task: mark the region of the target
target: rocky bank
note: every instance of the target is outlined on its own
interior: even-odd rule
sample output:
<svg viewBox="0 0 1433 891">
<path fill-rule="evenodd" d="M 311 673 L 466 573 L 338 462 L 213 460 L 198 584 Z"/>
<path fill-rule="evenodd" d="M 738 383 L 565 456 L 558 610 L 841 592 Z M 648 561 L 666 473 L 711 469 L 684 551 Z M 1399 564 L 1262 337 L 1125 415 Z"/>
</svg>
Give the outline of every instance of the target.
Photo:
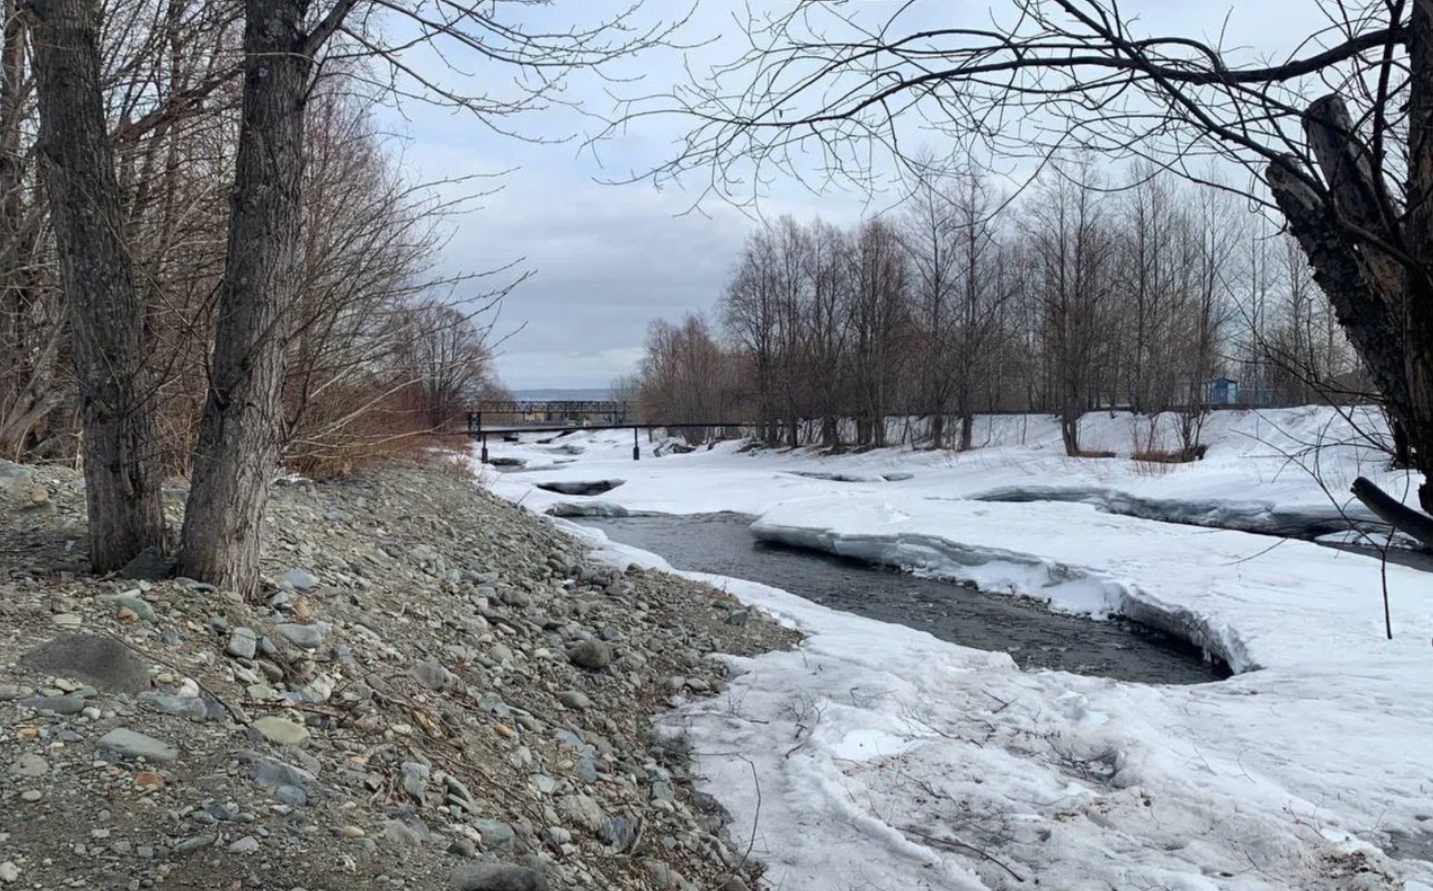
<svg viewBox="0 0 1433 891">
<path fill-rule="evenodd" d="M 118 888 L 508 891 L 551 889 L 756 889 L 761 869 L 727 833 L 721 808 L 692 789 L 682 740 L 654 736 L 654 717 L 687 697 L 722 695 L 728 668 L 720 653 L 749 654 L 794 645 L 797 636 L 713 589 L 663 574 L 597 565 L 577 542 L 438 462 L 391 465 L 335 482 L 281 481 L 267 519 L 263 595 L 255 601 L 170 575 L 161 559 L 140 559 L 118 578 L 85 575 L 83 482 L 71 471 L 0 463 L 0 889 Z M 184 491 L 165 492 L 176 527 Z"/>
</svg>

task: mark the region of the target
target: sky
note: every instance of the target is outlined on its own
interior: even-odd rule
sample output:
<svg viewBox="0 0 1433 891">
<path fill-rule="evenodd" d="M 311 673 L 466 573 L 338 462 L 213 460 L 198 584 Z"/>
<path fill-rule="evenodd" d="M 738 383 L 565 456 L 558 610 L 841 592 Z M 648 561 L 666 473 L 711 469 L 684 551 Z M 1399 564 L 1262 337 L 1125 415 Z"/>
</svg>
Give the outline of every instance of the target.
<svg viewBox="0 0 1433 891">
<path fill-rule="evenodd" d="M 688 121 L 668 117 L 643 120 L 594 145 L 589 140 L 616 111 L 613 98 L 661 92 L 740 54 L 748 45 L 733 17 L 743 16 L 747 0 L 702 0 L 676 37 L 685 47 L 652 50 L 612 71 L 619 83 L 582 75 L 572 78 L 563 97 L 570 104 L 503 120 L 500 126 L 519 131 L 526 139 L 501 135 L 467 112 L 410 101 L 379 113 L 407 175 L 418 182 L 502 173 L 481 187 L 502 186 L 454 220 L 439 265 L 449 272 L 486 270 L 509 265 L 532 274 L 505 298 L 491 335 L 497 346 L 497 371 L 509 389 L 601 387 L 638 366 L 648 325 L 656 319 L 678 320 L 686 311 L 712 312 L 745 238 L 764 220 L 784 213 L 848 224 L 891 206 L 891 192 L 871 196 L 849 190 L 814 191 L 782 178 L 764 185 L 759 208 L 739 208 L 710 197 L 697 204 L 699 180 L 656 187 L 650 180 L 618 184 L 671 158 Z M 1321 23 L 1315 0 L 1126 0 L 1121 9 L 1141 15 L 1149 31 L 1210 38 L 1250 48 L 1256 54 L 1286 50 Z M 466 94 L 503 88 L 511 72 L 446 53 L 446 61 L 419 49 L 414 67 L 440 73 L 443 86 Z M 918 0 L 902 18 L 908 28 L 963 17 L 983 17 L 1002 0 Z M 629 0 L 555 0 L 532 24 L 588 22 L 630 5 Z M 856 14 L 884 19 L 899 5 L 895 0 L 856 0 Z M 675 0 L 647 0 L 644 22 L 687 11 Z M 446 195 L 475 189 L 472 185 L 442 187 Z"/>
</svg>

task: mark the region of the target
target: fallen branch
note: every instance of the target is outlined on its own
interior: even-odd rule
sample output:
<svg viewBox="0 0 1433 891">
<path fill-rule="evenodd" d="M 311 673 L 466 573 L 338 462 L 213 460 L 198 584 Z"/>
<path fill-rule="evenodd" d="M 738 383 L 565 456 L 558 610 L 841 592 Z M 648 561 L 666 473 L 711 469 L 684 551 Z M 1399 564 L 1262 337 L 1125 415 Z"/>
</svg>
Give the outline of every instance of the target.
<svg viewBox="0 0 1433 891">
<path fill-rule="evenodd" d="M 1009 866 L 997 858 L 976 847 L 960 841 L 935 837 L 911 827 L 906 827 L 900 831 L 916 836 L 931 845 L 953 851 L 972 854 L 999 867 L 1018 882 L 1024 883 L 1025 879 L 1016 872 Z"/>
<path fill-rule="evenodd" d="M 1352 494 L 1376 516 L 1391 526 L 1417 540 L 1426 548 L 1433 550 L 1433 518 L 1403 504 L 1386 493 L 1368 479 L 1360 476 L 1352 485 Z"/>
</svg>

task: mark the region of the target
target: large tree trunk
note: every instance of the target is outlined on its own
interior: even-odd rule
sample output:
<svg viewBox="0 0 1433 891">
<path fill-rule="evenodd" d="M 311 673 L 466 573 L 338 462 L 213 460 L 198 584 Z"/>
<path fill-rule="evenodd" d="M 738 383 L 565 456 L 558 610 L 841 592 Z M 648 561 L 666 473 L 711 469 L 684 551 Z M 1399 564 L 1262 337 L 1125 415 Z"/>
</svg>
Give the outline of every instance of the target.
<svg viewBox="0 0 1433 891">
<path fill-rule="evenodd" d="M 130 256 L 123 238 L 121 199 L 102 105 L 98 43 L 98 9 L 95 0 L 29 0 L 41 120 L 40 147 L 47 164 L 47 180 L 63 288 L 67 298 L 83 423 L 83 449 L 92 569 L 102 572 L 119 568 L 143 549 L 164 544 L 165 531 L 155 437 L 153 380 L 147 365 L 143 323 L 145 310 L 134 286 Z"/>
<path fill-rule="evenodd" d="M 1394 304 L 1394 313 L 1402 312 L 1406 334 L 1405 356 L 1409 404 L 1405 420 L 1414 466 L 1425 475 L 1418 494 L 1423 511 L 1433 514 L 1433 283 L 1430 279 L 1430 268 L 1433 264 L 1433 176 L 1433 12 L 1426 1 L 1412 4 L 1410 56 L 1408 213 L 1404 227 L 1404 239 L 1409 254 L 1421 261 L 1405 273 L 1406 291 Z"/>
<path fill-rule="evenodd" d="M 290 309 L 296 293 L 305 106 L 313 62 L 302 29 L 302 0 L 246 0 L 245 69 L 241 131 L 231 209 L 227 262 L 221 286 L 210 382 L 194 456 L 191 489 L 184 526 L 180 568 L 186 575 L 247 594 L 256 587 L 263 514 L 280 457 L 283 419 L 281 400 Z"/>
</svg>

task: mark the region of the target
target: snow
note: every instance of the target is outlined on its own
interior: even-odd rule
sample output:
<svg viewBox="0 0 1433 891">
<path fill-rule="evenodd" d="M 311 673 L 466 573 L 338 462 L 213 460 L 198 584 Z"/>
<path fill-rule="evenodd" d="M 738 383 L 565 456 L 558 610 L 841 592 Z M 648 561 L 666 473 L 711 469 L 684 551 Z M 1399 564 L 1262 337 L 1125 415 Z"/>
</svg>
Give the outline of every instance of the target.
<svg viewBox="0 0 1433 891">
<path fill-rule="evenodd" d="M 692 573 L 800 628 L 807 636 L 799 650 L 731 661 L 739 675 L 725 695 L 686 704 L 665 721 L 664 731 L 689 737 L 705 787 L 731 809 L 733 845 L 766 863 L 771 887 L 800 891 L 1046 887 L 1065 889 L 1433 889 L 1433 862 L 1387 856 L 1396 848 L 1433 855 L 1433 607 L 1428 575 L 1396 564 L 1385 568 L 1396 638 L 1383 639 L 1382 570 L 1376 560 L 1307 543 L 1131 517 L 1120 501 L 1159 506 L 1162 516 L 1255 528 L 1302 512 L 1328 519 L 1329 498 L 1364 473 L 1397 492 L 1412 488 L 1327 409 L 1300 409 L 1258 413 L 1216 413 L 1206 427 L 1207 459 L 1196 464 L 1150 468 L 1127 460 L 1069 460 L 1058 455 L 1058 431 L 1047 419 L 982 419 L 991 445 L 961 456 L 895 449 L 829 459 L 798 451 L 742 454 L 734 444 L 632 463 L 629 436 L 592 433 L 566 438 L 586 449 L 576 462 L 530 479 L 627 479 L 599 502 L 634 513 L 736 511 L 757 515 L 756 535 L 979 584 L 985 591 L 1037 597 L 1057 608 L 1099 616 L 1116 612 L 1175 631 L 1224 659 L 1239 673 L 1227 681 L 1187 687 L 1134 684 L 1051 671 L 1021 672 L 1007 655 L 958 647 L 919 631 L 843 614 L 754 582 Z M 533 490 L 525 474 L 484 474 L 494 491 L 537 510 L 580 500 Z M 1103 416 L 1086 421 L 1086 447 L 1131 451 L 1133 420 Z M 554 520 L 595 544 L 604 560 L 668 568 L 660 557 L 605 541 L 601 532 Z M 553 446 L 525 443 L 501 451 L 540 463 Z M 980 501 L 975 496 L 1012 491 L 1056 500 Z"/>
</svg>

